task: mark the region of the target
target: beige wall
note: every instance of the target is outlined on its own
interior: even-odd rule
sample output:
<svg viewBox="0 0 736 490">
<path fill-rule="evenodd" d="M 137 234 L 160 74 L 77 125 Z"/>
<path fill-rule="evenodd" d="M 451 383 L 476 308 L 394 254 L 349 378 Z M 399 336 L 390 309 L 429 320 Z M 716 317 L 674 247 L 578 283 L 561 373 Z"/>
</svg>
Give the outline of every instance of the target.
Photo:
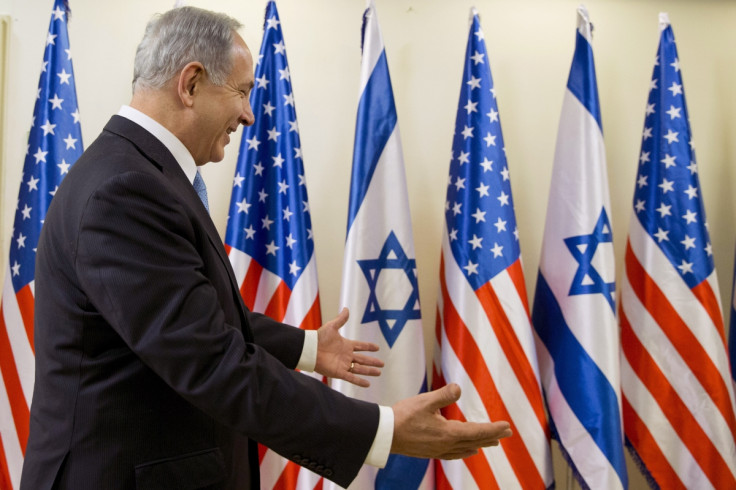
<svg viewBox="0 0 736 490">
<path fill-rule="evenodd" d="M 577 1 L 557 0 L 376 0 L 391 73 L 403 144 L 413 221 L 427 349 L 431 348 L 446 181 L 467 36 L 469 8 L 475 4 L 481 15 L 497 94 L 511 176 L 528 291 L 534 291 L 559 114 L 573 52 Z M 736 181 L 736 94 L 736 2 L 720 1 L 591 0 L 586 3 L 594 26 L 594 48 L 608 162 L 616 256 L 621 266 L 633 192 L 645 106 L 658 38 L 658 11 L 669 11 L 678 46 L 688 104 L 723 304 L 728 311 L 734 251 L 734 212 L 736 201 L 730 190 Z M 323 311 L 327 317 L 336 312 L 339 293 L 355 118 L 358 98 L 361 18 L 365 0 L 278 0 L 291 71 L 314 227 Z M 112 113 L 129 101 L 133 54 L 149 16 L 172 7 L 175 0 L 73 0 L 70 33 L 84 142 L 89 146 Z M 2 128 L 2 258 L 6 256 L 52 0 L 1 0 L 0 7 L 12 17 L 7 78 L 6 123 Z M 225 160 L 205 167 L 213 218 L 223 235 L 240 137 L 235 137 Z M 265 0 L 200 1 L 185 3 L 224 11 L 245 23 L 244 38 L 256 54 L 260 47 Z M 632 474 L 632 488 L 643 488 L 641 477 Z M 558 484 L 564 485 L 564 472 L 558 464 Z"/>
</svg>

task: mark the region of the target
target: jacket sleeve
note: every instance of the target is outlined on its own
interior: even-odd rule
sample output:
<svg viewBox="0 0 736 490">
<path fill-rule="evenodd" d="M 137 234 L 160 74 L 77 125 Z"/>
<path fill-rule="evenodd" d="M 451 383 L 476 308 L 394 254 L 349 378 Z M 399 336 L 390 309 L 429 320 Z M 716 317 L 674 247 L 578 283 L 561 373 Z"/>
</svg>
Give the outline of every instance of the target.
<svg viewBox="0 0 736 490">
<path fill-rule="evenodd" d="M 278 322 L 263 314 L 248 311 L 248 320 L 254 336 L 254 343 L 265 349 L 268 353 L 280 360 L 285 366 L 291 369 L 295 369 L 300 358 L 303 350 L 305 332 L 298 328 Z"/>
<path fill-rule="evenodd" d="M 217 264 L 203 260 L 202 247 L 210 246 L 191 208 L 166 185 L 164 179 L 144 172 L 128 172 L 114 177 L 98 188 L 88 201 L 78 227 L 75 259 L 75 271 L 84 290 L 93 304 L 136 356 L 187 401 L 220 422 L 269 447 L 284 456 L 316 471 L 346 487 L 361 468 L 377 430 L 379 411 L 377 405 L 348 398 L 311 378 L 289 369 L 288 354 L 284 363 L 259 345 L 246 342 L 240 329 L 228 324 L 223 309 L 225 301 L 233 301 L 232 297 L 221 298 L 209 278 Z M 255 327 L 258 333 L 265 324 Z M 265 342 L 273 346 L 273 338 Z M 257 318 L 256 324 L 267 320 Z"/>
</svg>

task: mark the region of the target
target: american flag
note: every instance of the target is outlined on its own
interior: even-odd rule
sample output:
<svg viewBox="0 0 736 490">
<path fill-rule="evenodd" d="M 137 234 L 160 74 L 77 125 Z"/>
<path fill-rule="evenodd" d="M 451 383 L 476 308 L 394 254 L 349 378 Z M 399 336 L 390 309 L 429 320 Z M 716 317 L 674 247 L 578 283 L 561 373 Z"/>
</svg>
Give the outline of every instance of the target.
<svg viewBox="0 0 736 490">
<path fill-rule="evenodd" d="M 9 252 L 9 266 L 5 279 L 0 307 L 0 452 L 0 488 L 18 489 L 29 428 L 29 406 L 32 396 L 35 370 L 33 345 L 34 285 L 36 247 L 47 209 L 61 181 L 82 152 L 82 140 L 67 26 L 69 10 L 64 0 L 56 0 L 46 38 L 43 61 L 20 187 Z"/>
<path fill-rule="evenodd" d="M 610 203 L 600 108 L 592 47 L 592 27 L 585 6 L 578 9 L 575 49 L 563 102 L 553 167 L 539 270 L 532 314 L 532 321 L 538 336 L 538 351 L 541 375 L 554 437 L 559 441 L 562 452 L 583 488 L 616 489 L 629 487 L 623 447 L 624 442 L 621 420 L 620 367 L 620 343 L 615 311 L 615 270 Z"/>
<path fill-rule="evenodd" d="M 332 380 L 332 387 L 350 396 L 390 406 L 401 399 L 426 391 L 426 368 L 414 246 L 399 128 L 385 49 L 374 4 L 370 1 L 363 17 L 360 101 L 357 114 L 341 295 L 341 305 L 350 308 L 350 318 L 342 333 L 347 337 L 375 343 L 380 349 L 377 356 L 385 362 L 381 377 L 371 380 L 370 388 L 360 388 L 340 380 Z M 432 461 L 390 454 L 386 467 L 381 469 L 365 465 L 349 488 L 357 490 L 399 488 L 409 490 L 433 488 Z"/>
<path fill-rule="evenodd" d="M 736 488 L 736 420 L 734 416 L 733 394 L 718 287 L 684 93 L 681 69 L 673 33 L 667 14 L 659 14 L 661 36 L 649 91 L 625 259 L 625 271 L 619 316 L 623 349 L 622 365 L 623 415 L 627 439 L 650 479 L 662 488 Z"/>
<path fill-rule="evenodd" d="M 255 124 L 244 129 L 233 185 L 225 243 L 246 306 L 253 311 L 263 313 L 279 321 L 310 330 L 318 329 L 321 324 L 321 316 L 314 244 L 296 111 L 282 29 L 275 2 L 270 1 L 266 8 L 263 38 L 250 102 L 255 115 Z M 321 488 L 322 478 L 260 446 L 261 488 L 296 489 Z"/>
<path fill-rule="evenodd" d="M 548 423 L 544 411 L 520 252 L 519 240 L 504 144 L 488 54 L 477 11 L 472 9 L 449 173 L 440 273 L 440 292 L 438 300 L 433 385 L 435 389 L 453 381 L 461 386 L 463 393 L 458 403 L 442 410 L 448 418 L 483 422 L 505 420 L 511 423 L 515 437 L 502 440 L 500 448 L 486 448 L 469 459 L 435 463 L 437 489 L 494 488 L 548 488 L 553 484 Z"/>
</svg>

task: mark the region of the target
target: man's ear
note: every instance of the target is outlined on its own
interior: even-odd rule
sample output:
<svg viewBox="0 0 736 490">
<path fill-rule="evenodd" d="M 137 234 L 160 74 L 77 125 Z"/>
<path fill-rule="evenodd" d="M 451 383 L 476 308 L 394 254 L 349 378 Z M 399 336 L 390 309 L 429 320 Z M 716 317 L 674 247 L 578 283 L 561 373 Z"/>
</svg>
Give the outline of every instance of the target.
<svg viewBox="0 0 736 490">
<path fill-rule="evenodd" d="M 178 78 L 178 95 L 183 104 L 187 107 L 192 107 L 195 95 L 200 91 L 201 85 L 204 81 L 206 74 L 204 67 L 200 62 L 189 62 L 181 71 Z"/>
</svg>

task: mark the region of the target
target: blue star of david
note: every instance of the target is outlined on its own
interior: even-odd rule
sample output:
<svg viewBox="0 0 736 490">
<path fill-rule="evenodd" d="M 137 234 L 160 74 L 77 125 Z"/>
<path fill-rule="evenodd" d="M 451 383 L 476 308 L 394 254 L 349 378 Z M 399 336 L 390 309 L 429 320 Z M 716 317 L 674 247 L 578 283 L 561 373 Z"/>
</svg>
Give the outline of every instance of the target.
<svg viewBox="0 0 736 490">
<path fill-rule="evenodd" d="M 569 237 L 563 240 L 570 251 L 579 264 L 579 266 L 573 279 L 569 294 L 573 295 L 592 294 L 600 293 L 605 297 L 611 307 L 615 312 L 615 302 L 614 298 L 615 282 L 606 283 L 591 263 L 599 244 L 612 242 L 612 235 L 610 223 L 604 207 L 601 212 L 592 234 Z"/>
<path fill-rule="evenodd" d="M 404 327 L 409 320 L 421 318 L 421 312 L 419 308 L 419 299 L 417 278 L 415 273 L 416 261 L 408 258 L 395 234 L 391 231 L 383 246 L 378 259 L 362 260 L 357 261 L 368 283 L 370 290 L 368 301 L 361 322 L 362 324 L 378 321 L 381 332 L 391 348 Z M 411 285 L 412 290 L 403 308 L 398 310 L 383 309 L 379 303 L 376 290 L 380 273 L 388 269 L 396 269 L 403 270 Z"/>
</svg>

